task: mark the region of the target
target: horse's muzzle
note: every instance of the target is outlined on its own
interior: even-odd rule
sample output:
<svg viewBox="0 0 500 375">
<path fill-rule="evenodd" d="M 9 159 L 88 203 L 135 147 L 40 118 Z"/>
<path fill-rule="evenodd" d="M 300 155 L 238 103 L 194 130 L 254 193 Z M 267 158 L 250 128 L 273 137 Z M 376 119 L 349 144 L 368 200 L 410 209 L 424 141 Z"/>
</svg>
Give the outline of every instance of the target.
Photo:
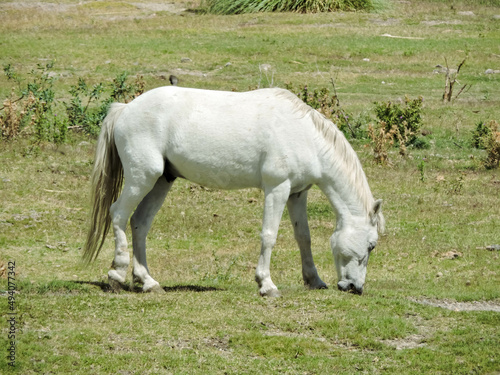
<svg viewBox="0 0 500 375">
<path fill-rule="evenodd" d="M 357 287 L 354 283 L 347 281 L 342 281 L 338 282 L 338 289 L 342 291 L 352 293 L 358 295 L 362 295 L 363 291 L 363 286 Z"/>
</svg>

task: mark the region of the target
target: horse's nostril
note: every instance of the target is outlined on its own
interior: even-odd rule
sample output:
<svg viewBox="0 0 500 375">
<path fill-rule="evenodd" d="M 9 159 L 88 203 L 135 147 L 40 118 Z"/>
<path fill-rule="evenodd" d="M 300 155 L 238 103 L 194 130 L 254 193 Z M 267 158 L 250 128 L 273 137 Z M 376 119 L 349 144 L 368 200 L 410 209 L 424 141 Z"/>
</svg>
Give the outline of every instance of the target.
<svg viewBox="0 0 500 375">
<path fill-rule="evenodd" d="M 363 291 L 363 287 L 361 287 L 357 288 L 354 284 L 350 284 L 350 287 L 349 292 L 358 295 L 362 295 Z"/>
</svg>

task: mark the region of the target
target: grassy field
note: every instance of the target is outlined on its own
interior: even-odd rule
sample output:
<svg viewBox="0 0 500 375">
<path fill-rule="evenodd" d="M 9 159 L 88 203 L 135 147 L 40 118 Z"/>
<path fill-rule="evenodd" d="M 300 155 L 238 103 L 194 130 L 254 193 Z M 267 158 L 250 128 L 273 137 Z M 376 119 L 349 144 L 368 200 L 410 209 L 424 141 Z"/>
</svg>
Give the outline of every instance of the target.
<svg viewBox="0 0 500 375">
<path fill-rule="evenodd" d="M 500 73 L 485 74 L 487 69 L 500 70 L 500 6 L 493 1 L 396 1 L 380 13 L 205 15 L 191 11 L 197 3 L 140 1 L 33 2 L 0 2 L 0 64 L 12 64 L 18 73 L 26 75 L 38 64 L 54 60 L 55 90 L 59 105 L 68 98 L 68 89 L 82 77 L 92 83 L 109 82 L 119 73 L 142 74 L 148 89 L 166 84 L 169 74 L 177 75 L 181 86 L 244 91 L 249 88 L 307 84 L 310 88 L 330 87 L 334 78 L 342 106 L 356 116 L 373 116 L 374 101 L 400 101 L 406 96 L 424 98 L 424 125 L 431 148 L 426 150 L 410 149 L 408 158 L 399 158 L 397 148 L 390 151 L 391 166 L 377 166 L 368 140 L 353 140 L 376 198 L 383 198 L 387 228 L 371 258 L 364 293 L 361 297 L 336 291 L 336 275 L 328 241 L 335 227 L 335 218 L 324 196 L 314 187 L 309 194 L 309 214 L 315 259 L 320 275 L 331 289 L 310 292 L 302 286 L 299 252 L 285 211 L 271 265 L 272 276 L 283 296 L 277 299 L 259 297 L 253 280 L 259 249 L 263 194 L 256 190 L 216 191 L 178 180 L 156 219 L 147 241 L 150 270 L 168 293 L 161 295 L 141 293 L 134 289 L 118 294 L 110 293 L 106 277 L 114 249 L 110 235 L 98 260 L 89 268 L 79 262 L 86 233 L 89 204 L 89 180 L 96 140 L 73 132 L 66 143 L 58 145 L 34 142 L 28 138 L 0 142 L 0 250 L 1 372 L 64 374 L 110 373 L 117 374 L 278 374 L 500 374 L 500 253 L 487 247 L 500 243 L 500 171 L 483 168 L 484 151 L 471 148 L 471 133 L 479 121 L 500 120 Z M 442 103 L 445 79 L 438 65 L 454 68 L 467 56 L 458 81 L 473 86 L 450 103 Z M 11 318 L 15 316 L 15 367 L 9 366 Z M 0 76 L 0 99 L 9 96 L 13 84 Z M 8 271 L 14 272 L 15 292 L 9 301 Z"/>
</svg>

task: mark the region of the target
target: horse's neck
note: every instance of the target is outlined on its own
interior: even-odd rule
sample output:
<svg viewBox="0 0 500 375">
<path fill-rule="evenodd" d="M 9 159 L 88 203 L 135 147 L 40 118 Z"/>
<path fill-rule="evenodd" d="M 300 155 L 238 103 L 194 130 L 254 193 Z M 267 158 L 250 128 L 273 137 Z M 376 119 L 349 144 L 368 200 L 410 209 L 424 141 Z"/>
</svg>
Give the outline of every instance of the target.
<svg viewBox="0 0 500 375">
<path fill-rule="evenodd" d="M 348 224 L 354 220 L 361 220 L 367 218 L 374 200 L 365 177 L 364 172 L 349 170 L 346 174 L 346 167 L 337 165 L 331 167 L 320 187 L 328 199 L 336 214 L 337 220 L 337 226 L 341 226 L 344 223 Z M 352 176 L 347 173 L 357 172 L 357 176 Z M 359 164 L 355 168 L 361 168 Z"/>
<path fill-rule="evenodd" d="M 323 178 L 320 187 L 327 196 L 337 215 L 337 222 L 351 218 L 366 218 L 373 205 L 374 200 L 365 175 L 360 163 L 357 155 L 340 130 L 316 111 L 311 111 L 310 114 L 316 128 L 323 135 L 317 142 L 325 142 L 318 147 L 329 151 L 322 154 L 322 162 Z"/>
</svg>

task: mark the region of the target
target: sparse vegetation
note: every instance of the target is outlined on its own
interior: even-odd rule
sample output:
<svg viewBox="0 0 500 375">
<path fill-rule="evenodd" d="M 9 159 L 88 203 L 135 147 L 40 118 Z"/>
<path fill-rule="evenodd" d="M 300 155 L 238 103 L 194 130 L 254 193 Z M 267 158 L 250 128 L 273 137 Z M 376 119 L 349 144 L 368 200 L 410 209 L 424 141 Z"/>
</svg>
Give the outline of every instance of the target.
<svg viewBox="0 0 500 375">
<path fill-rule="evenodd" d="M 478 123 L 472 134 L 472 145 L 477 148 L 486 150 L 487 155 L 484 159 L 484 166 L 488 169 L 495 169 L 499 167 L 500 159 L 500 127 L 497 121 L 492 120 L 488 123 L 481 121 Z"/>
</svg>

